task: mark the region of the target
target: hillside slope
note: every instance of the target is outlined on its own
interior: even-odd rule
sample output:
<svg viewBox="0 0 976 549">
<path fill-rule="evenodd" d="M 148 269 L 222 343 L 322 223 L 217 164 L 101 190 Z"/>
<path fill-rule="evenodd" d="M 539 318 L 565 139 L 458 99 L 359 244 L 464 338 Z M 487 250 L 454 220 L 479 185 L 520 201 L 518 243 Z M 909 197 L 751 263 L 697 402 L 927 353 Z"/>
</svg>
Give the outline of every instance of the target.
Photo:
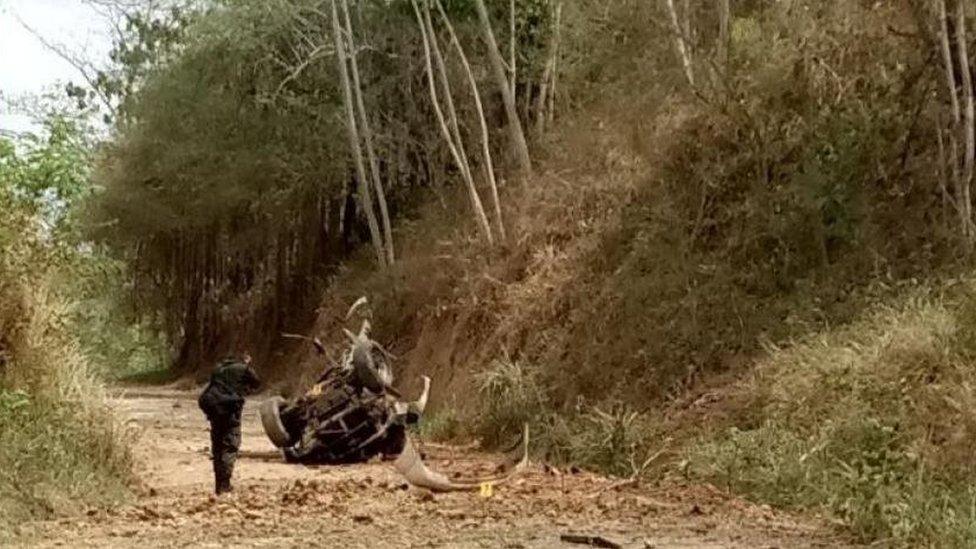
<svg viewBox="0 0 976 549">
<path fill-rule="evenodd" d="M 705 478 L 763 502 L 833 513 L 864 540 L 910 545 L 969 546 L 974 542 L 972 472 L 966 461 L 972 354 L 965 335 L 972 328 L 967 277 L 970 265 L 953 231 L 931 124 L 939 115 L 921 83 L 935 78 L 916 45 L 892 26 L 911 28 L 913 13 L 901 5 L 852 6 L 834 2 L 803 11 L 793 3 L 742 17 L 733 22 L 737 74 L 725 92 L 683 89 L 672 72 L 639 71 L 640 66 L 660 67 L 668 45 L 628 26 L 619 42 L 638 53 L 601 73 L 601 96 L 562 120 L 537 146 L 537 174 L 502 189 L 510 240 L 493 250 L 480 245 L 459 196 L 430 202 L 416 218 L 399 223 L 400 263 L 385 272 L 374 271 L 366 258 L 347 263 L 331 281 L 312 331 L 338 344 L 347 306 L 363 295 L 371 301 L 375 336 L 399 356 L 396 370 L 406 390 L 416 390 L 420 374 L 434 377 L 430 436 L 478 436 L 490 443 L 525 420 L 533 424 L 540 456 L 619 474 Z M 300 347 L 280 359 L 283 390 L 295 390 L 324 366 L 319 358 Z"/>
</svg>

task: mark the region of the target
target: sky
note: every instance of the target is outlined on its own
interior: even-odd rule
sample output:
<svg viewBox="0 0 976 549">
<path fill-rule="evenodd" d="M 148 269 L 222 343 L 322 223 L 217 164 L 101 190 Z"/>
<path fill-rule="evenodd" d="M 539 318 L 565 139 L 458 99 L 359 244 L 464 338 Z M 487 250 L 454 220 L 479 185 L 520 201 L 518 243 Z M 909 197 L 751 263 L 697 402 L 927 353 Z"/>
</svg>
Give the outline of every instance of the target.
<svg viewBox="0 0 976 549">
<path fill-rule="evenodd" d="M 18 17 L 50 42 L 64 45 L 73 51 L 82 52 L 85 57 L 94 61 L 106 60 L 111 46 L 108 21 L 80 0 L 0 0 L 0 95 L 10 98 L 20 97 L 26 94 L 37 94 L 69 81 L 81 82 L 81 78 L 73 67 L 48 49 L 18 21 Z M 0 105 L 0 131 L 15 132 L 29 131 L 35 127 L 28 117 L 11 113 Z"/>
</svg>

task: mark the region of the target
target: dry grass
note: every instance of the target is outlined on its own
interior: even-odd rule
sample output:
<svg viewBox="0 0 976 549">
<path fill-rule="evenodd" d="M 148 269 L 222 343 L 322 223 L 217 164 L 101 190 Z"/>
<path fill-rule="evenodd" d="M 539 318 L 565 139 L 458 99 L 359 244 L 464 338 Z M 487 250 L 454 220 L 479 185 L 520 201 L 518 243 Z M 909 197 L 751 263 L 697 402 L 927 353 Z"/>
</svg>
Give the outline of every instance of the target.
<svg viewBox="0 0 976 549">
<path fill-rule="evenodd" d="M 744 420 L 721 431 L 704 431 L 697 425 L 679 423 L 675 429 L 698 433 L 700 440 L 691 453 L 695 473 L 757 499 L 788 507 L 826 509 L 845 520 L 864 540 L 884 540 L 893 545 L 972 546 L 976 541 L 976 494 L 971 487 L 975 472 L 971 457 L 976 449 L 976 373 L 971 366 L 975 349 L 972 338 L 976 309 L 971 297 L 976 281 L 968 280 L 934 291 L 913 290 L 896 306 L 879 306 L 854 323 L 811 336 L 789 347 L 771 349 L 769 357 L 761 361 L 753 374 L 736 385 L 717 407 L 737 402 Z"/>
<path fill-rule="evenodd" d="M 42 239 L 34 239 L 30 231 L 32 224 L 29 218 L 17 219 L 16 209 L 7 209 L 13 214 L 0 223 L 0 441 L 0 532 L 7 532 L 7 527 L 24 520 L 65 512 L 76 513 L 90 505 L 108 505 L 125 494 L 130 470 L 129 439 L 105 403 L 105 395 L 77 343 L 69 334 L 70 311 L 64 300 L 50 289 L 49 269 L 57 259 L 56 254 L 47 248 Z"/>
<path fill-rule="evenodd" d="M 484 444 L 495 448 L 517 438 L 524 425 L 529 425 L 535 453 L 550 464 L 571 465 L 620 476 L 634 476 L 641 472 L 649 450 L 650 425 L 647 416 L 620 402 L 609 401 L 602 405 L 592 405 L 580 400 L 573 406 L 557 406 L 551 396 L 551 390 L 541 380 L 539 367 L 501 359 L 476 377 L 482 410 L 467 422 L 466 434 L 476 436 Z"/>
<path fill-rule="evenodd" d="M 674 60 L 665 34 L 655 41 L 629 1 L 608 3 L 608 23 L 628 51 L 588 82 L 603 95 L 546 137 L 536 176 L 503 190 L 511 242 L 491 251 L 478 244 L 461 199 L 448 195 L 399 228 L 402 262 L 388 273 L 373 273 L 365 261 L 341 271 L 324 299 L 316 332 L 334 335 L 347 305 L 363 294 L 374 301 L 376 334 L 402 357 L 397 374 L 409 384 L 420 373 L 434 377 L 433 409 L 476 419 L 476 435 L 500 442 L 523 420 L 533 424 L 543 456 L 627 475 L 662 445 L 655 434 L 671 428 L 677 458 L 692 439 L 691 472 L 777 505 L 832 510 L 866 539 L 961 545 L 973 539 L 969 488 L 972 430 L 968 330 L 976 326 L 976 311 L 957 294 L 947 301 L 936 290 L 905 293 L 904 282 L 918 276 L 942 277 L 953 259 L 937 225 L 931 149 L 905 142 L 916 93 L 902 64 L 917 61 L 917 47 L 882 33 L 888 18 L 909 25 L 894 3 L 870 7 L 837 2 L 780 3 L 767 14 L 744 13 L 734 33 L 740 71 L 733 103 L 694 101 L 674 89 L 676 70 L 653 70 Z M 451 402 L 449 395 L 471 395 L 480 387 L 482 398 Z M 792 70 L 807 69 L 800 87 Z"/>
</svg>

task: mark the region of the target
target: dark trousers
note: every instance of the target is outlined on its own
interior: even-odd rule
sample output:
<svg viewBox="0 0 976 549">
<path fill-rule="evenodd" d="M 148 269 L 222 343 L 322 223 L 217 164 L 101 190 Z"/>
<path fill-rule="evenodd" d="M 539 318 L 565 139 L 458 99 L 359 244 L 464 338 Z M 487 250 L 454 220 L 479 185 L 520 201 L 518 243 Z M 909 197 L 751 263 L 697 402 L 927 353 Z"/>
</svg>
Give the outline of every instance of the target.
<svg viewBox="0 0 976 549">
<path fill-rule="evenodd" d="M 220 494 L 231 490 L 231 480 L 235 462 L 237 458 L 241 442 L 241 414 L 238 410 L 236 413 L 224 414 L 215 414 L 208 417 L 211 427 L 211 448 L 215 481 L 215 493 Z"/>
</svg>

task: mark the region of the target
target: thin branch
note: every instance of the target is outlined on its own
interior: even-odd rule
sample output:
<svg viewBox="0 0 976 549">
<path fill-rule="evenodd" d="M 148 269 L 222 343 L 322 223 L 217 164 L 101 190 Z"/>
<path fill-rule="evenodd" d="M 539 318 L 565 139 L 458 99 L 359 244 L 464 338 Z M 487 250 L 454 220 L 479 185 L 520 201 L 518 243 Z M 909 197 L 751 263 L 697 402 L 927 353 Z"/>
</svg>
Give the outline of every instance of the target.
<svg viewBox="0 0 976 549">
<path fill-rule="evenodd" d="M 91 71 L 99 72 L 94 64 L 89 61 L 80 58 L 71 53 L 67 47 L 62 44 L 56 44 L 48 40 L 38 31 L 33 28 L 21 19 L 19 15 L 14 14 L 15 18 L 21 26 L 37 39 L 44 47 L 59 57 L 73 67 L 81 76 L 93 91 L 94 91 L 109 113 L 115 113 L 115 108 L 111 99 L 98 85 L 97 76 L 92 74 Z"/>
<path fill-rule="evenodd" d="M 322 57 L 330 56 L 336 53 L 335 49 L 323 44 L 316 47 L 308 56 L 292 69 L 290 73 L 279 83 L 272 97 L 277 98 L 288 84 L 298 78 L 301 74 L 306 69 L 315 61 Z M 285 64 L 276 58 L 281 64 Z"/>
</svg>

